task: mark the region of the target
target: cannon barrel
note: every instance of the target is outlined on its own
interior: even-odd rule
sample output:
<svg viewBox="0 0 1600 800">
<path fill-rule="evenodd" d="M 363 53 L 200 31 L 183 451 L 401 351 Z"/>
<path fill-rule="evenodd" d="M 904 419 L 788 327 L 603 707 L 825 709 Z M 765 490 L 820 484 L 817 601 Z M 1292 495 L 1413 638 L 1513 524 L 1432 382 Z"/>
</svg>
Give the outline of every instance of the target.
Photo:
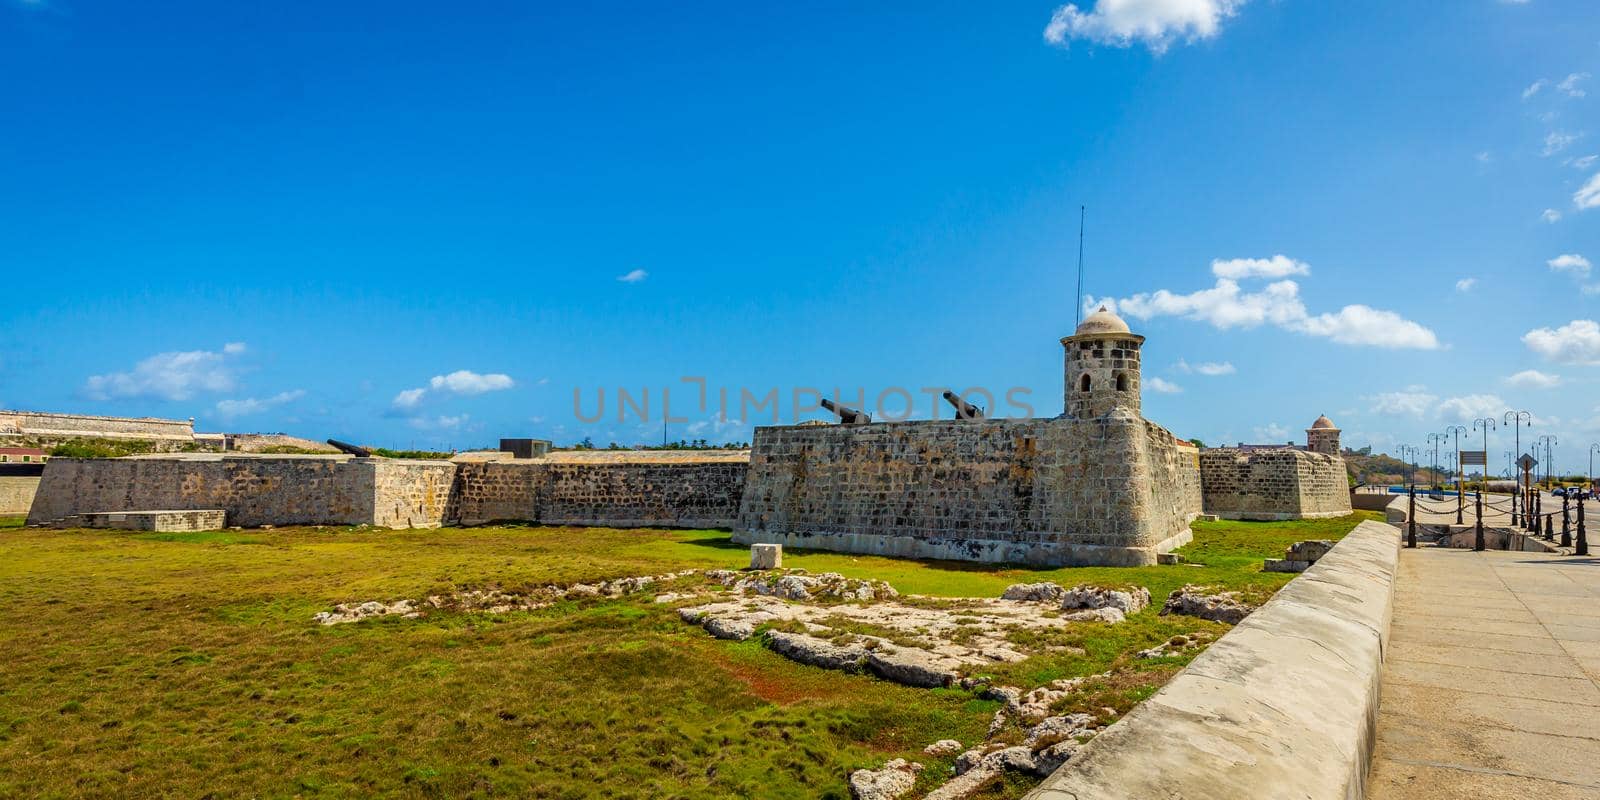
<svg viewBox="0 0 1600 800">
<path fill-rule="evenodd" d="M 344 453 L 358 457 L 371 457 L 372 453 L 369 449 L 330 438 L 326 440 L 327 444 L 334 447 Z"/>
<path fill-rule="evenodd" d="M 951 391 L 943 391 L 943 398 L 955 408 L 957 418 L 970 420 L 975 419 L 983 419 L 985 415 L 983 409 L 967 402 L 963 398 Z"/>
<path fill-rule="evenodd" d="M 821 407 L 835 414 L 843 424 L 866 424 L 871 422 L 871 417 L 864 412 L 839 405 L 827 399 L 821 399 Z"/>
</svg>

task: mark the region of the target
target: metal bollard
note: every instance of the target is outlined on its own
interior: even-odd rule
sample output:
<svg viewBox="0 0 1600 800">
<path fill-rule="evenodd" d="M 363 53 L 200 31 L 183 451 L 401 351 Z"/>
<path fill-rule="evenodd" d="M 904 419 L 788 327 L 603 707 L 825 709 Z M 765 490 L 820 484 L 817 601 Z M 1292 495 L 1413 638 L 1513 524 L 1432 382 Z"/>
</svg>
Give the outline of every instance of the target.
<svg viewBox="0 0 1600 800">
<path fill-rule="evenodd" d="M 1482 515 L 1482 494 L 1480 489 L 1475 495 L 1475 539 L 1474 550 L 1480 552 L 1485 549 L 1484 530 Z"/>
<path fill-rule="evenodd" d="M 1408 504 L 1408 525 L 1407 548 L 1416 548 L 1416 515 L 1415 488 L 1413 485 L 1410 489 Z"/>
<path fill-rule="evenodd" d="M 1584 556 L 1588 556 L 1588 549 L 1585 526 L 1584 513 L 1584 499 L 1581 495 L 1578 503 L 1577 542 L 1575 551 L 1575 555 Z"/>
<path fill-rule="evenodd" d="M 1571 535 L 1570 531 L 1569 504 L 1569 500 L 1567 496 L 1563 494 L 1562 501 L 1562 514 L 1563 518 L 1562 537 L 1562 541 L 1569 541 Z"/>
<path fill-rule="evenodd" d="M 1545 527 L 1544 534 L 1547 541 L 1553 539 L 1553 513 L 1544 517 L 1545 523 Z"/>
</svg>

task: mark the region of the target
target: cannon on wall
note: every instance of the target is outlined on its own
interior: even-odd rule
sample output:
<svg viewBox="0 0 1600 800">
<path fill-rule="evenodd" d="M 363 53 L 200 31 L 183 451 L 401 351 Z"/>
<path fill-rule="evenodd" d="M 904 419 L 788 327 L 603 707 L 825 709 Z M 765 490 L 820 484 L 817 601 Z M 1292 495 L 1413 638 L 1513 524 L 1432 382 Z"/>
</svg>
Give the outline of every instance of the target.
<svg viewBox="0 0 1600 800">
<path fill-rule="evenodd" d="M 963 398 L 952 391 L 946 390 L 941 396 L 954 407 L 957 419 L 968 420 L 985 419 L 984 410 L 967 402 Z"/>
<path fill-rule="evenodd" d="M 820 402 L 823 408 L 833 413 L 844 424 L 850 425 L 857 424 L 867 424 L 872 421 L 870 416 L 864 412 L 846 407 L 823 398 Z"/>
<path fill-rule="evenodd" d="M 330 438 L 326 440 L 326 443 L 347 454 L 358 457 L 372 457 L 372 453 L 369 449 Z"/>
</svg>

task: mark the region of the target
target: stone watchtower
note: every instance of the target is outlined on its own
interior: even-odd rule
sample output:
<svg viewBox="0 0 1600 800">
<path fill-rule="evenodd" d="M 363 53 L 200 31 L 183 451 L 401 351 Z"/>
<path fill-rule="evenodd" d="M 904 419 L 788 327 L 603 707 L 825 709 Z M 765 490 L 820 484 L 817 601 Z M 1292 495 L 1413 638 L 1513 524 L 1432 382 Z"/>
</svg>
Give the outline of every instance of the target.
<svg viewBox="0 0 1600 800">
<path fill-rule="evenodd" d="M 1341 455 L 1340 431 L 1328 417 L 1321 415 L 1314 422 L 1311 427 L 1306 430 L 1307 438 L 1307 451 L 1337 456 Z"/>
<path fill-rule="evenodd" d="M 1122 319 L 1102 306 L 1099 310 L 1085 318 L 1073 334 L 1061 340 L 1065 353 L 1065 379 L 1064 406 L 1067 417 L 1082 419 L 1101 417 L 1120 407 L 1129 411 L 1135 416 L 1141 416 L 1140 373 L 1140 349 L 1145 337 L 1134 335 Z"/>
</svg>

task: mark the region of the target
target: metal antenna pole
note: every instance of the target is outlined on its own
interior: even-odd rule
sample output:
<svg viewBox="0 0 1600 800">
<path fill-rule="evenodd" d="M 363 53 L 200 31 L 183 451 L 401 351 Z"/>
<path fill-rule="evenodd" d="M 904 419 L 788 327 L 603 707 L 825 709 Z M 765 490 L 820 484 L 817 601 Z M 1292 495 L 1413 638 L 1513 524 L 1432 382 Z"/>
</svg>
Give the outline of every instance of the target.
<svg viewBox="0 0 1600 800">
<path fill-rule="evenodd" d="M 1081 314 L 1083 307 L 1082 301 L 1083 291 L 1084 237 L 1086 214 L 1086 205 L 1080 205 L 1080 244 L 1078 258 L 1077 295 L 1075 306 L 1075 326 L 1081 322 Z"/>
</svg>

